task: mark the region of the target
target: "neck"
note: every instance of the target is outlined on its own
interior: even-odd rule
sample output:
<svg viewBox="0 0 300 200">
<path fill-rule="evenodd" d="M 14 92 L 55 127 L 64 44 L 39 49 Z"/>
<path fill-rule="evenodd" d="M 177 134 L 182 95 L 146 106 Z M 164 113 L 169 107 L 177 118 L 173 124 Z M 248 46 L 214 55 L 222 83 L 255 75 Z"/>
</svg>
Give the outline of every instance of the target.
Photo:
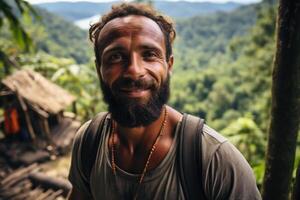
<svg viewBox="0 0 300 200">
<path fill-rule="evenodd" d="M 153 142 L 157 136 L 157 135 L 160 130 L 161 126 L 165 119 L 165 110 L 163 110 L 168 108 L 166 106 L 162 111 L 160 115 L 155 121 L 150 124 L 146 126 L 132 127 L 125 127 L 117 124 L 116 127 L 117 138 L 119 144 L 126 146 L 131 153 L 134 154 L 135 150 L 139 147 L 143 147 L 148 146 L 148 144 Z"/>
</svg>

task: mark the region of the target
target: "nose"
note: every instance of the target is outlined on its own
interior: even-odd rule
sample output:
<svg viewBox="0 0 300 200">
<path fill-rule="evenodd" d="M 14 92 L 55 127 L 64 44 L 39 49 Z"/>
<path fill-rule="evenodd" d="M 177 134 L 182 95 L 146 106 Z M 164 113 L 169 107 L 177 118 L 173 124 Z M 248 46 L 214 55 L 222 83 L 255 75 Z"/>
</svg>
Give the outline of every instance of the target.
<svg viewBox="0 0 300 200">
<path fill-rule="evenodd" d="M 132 80 L 136 80 L 144 76 L 146 72 L 146 71 L 143 65 L 142 58 L 138 55 L 139 54 L 134 52 L 130 55 L 130 59 L 129 59 L 124 73 L 124 77 L 134 79 Z"/>
</svg>

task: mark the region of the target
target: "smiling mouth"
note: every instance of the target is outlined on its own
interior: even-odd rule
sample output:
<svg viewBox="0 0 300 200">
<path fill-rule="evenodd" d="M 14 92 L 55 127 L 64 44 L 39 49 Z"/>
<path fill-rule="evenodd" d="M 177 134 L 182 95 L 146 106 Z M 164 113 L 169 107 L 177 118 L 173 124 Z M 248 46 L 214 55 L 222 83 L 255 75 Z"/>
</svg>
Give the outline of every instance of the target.
<svg viewBox="0 0 300 200">
<path fill-rule="evenodd" d="M 149 94 L 150 89 L 133 88 L 121 88 L 119 91 L 123 94 L 129 97 L 134 98 L 140 98 L 145 96 Z"/>
</svg>

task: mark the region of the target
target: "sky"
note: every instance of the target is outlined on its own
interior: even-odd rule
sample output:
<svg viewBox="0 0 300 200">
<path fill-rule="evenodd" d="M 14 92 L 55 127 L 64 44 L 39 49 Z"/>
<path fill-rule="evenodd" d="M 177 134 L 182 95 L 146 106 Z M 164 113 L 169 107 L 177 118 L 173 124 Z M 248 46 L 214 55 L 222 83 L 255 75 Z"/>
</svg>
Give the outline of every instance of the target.
<svg viewBox="0 0 300 200">
<path fill-rule="evenodd" d="M 28 2 L 33 4 L 42 3 L 50 2 L 65 1 L 72 2 L 81 1 L 98 2 L 108 2 L 113 0 L 25 0 L 28 1 Z M 259 2 L 262 0 L 186 0 L 189 1 L 206 2 L 209 2 L 222 3 L 230 1 L 231 2 L 247 3 L 252 3 Z M 171 0 L 169 1 L 173 1 L 175 0 Z"/>
</svg>

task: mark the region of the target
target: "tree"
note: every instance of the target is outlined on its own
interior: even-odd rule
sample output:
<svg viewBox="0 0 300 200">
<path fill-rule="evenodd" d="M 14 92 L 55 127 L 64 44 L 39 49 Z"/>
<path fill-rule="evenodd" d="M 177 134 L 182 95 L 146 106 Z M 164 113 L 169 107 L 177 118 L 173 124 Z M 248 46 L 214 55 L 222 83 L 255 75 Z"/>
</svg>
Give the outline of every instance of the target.
<svg viewBox="0 0 300 200">
<path fill-rule="evenodd" d="M 300 6 L 298 1 L 292 1 L 280 0 L 279 4 L 277 26 L 277 49 L 275 57 L 273 72 L 272 98 L 271 119 L 269 133 L 266 161 L 266 169 L 264 177 L 263 190 L 263 200 L 287 200 L 289 197 L 290 187 L 294 163 L 298 129 L 299 131 L 300 115 L 300 57 Z"/>
<path fill-rule="evenodd" d="M 22 49 L 26 51 L 28 51 L 33 45 L 32 46 L 32 41 L 28 34 L 26 32 L 21 22 L 20 16 L 29 18 L 33 16 L 37 19 L 39 19 L 39 17 L 35 11 L 30 5 L 29 3 L 23 0 L 14 0 L 10 1 L 6 0 L 0 0 L 0 28 L 2 29 L 4 25 L 4 20 L 6 19 L 8 23 L 9 27 L 10 30 L 17 45 Z M 4 72 L 5 74 L 9 74 L 9 66 L 14 65 L 12 60 L 9 59 L 9 58 L 3 50 L 0 50 L 0 62 L 2 62 L 4 67 Z"/>
<path fill-rule="evenodd" d="M 299 162 L 296 174 L 296 179 L 295 184 L 293 190 L 293 200 L 298 200 L 300 197 L 300 164 Z"/>
</svg>

